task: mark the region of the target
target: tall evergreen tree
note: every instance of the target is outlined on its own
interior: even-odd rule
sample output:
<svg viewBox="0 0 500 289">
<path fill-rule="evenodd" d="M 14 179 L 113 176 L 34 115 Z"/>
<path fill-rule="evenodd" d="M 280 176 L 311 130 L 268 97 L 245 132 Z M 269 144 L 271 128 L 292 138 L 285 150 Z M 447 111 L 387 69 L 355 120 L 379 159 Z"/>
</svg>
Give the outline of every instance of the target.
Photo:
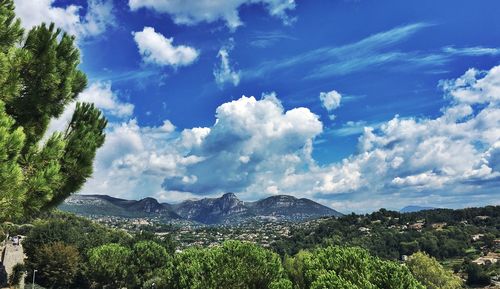
<svg viewBox="0 0 500 289">
<path fill-rule="evenodd" d="M 105 136 L 104 132 L 107 122 L 101 112 L 93 104 L 78 103 L 73 116 L 65 132 L 53 134 L 43 140 L 51 119 L 59 117 L 70 102 L 75 101 L 78 95 L 87 85 L 86 75 L 79 70 L 80 56 L 73 37 L 50 25 L 42 24 L 35 27 L 25 34 L 19 20 L 15 16 L 13 0 L 0 0 L 0 145 L 0 220 L 14 220 L 22 216 L 26 218 L 33 216 L 43 210 L 50 209 L 81 188 L 85 181 L 92 173 L 92 165 L 97 149 L 103 145 Z"/>
<path fill-rule="evenodd" d="M 56 206 L 73 193 L 81 189 L 87 178 L 91 176 L 93 169 L 93 162 L 97 149 L 103 145 L 105 140 L 105 136 L 104 131 L 107 124 L 107 120 L 102 115 L 101 111 L 96 108 L 93 104 L 85 103 L 77 103 L 75 112 L 64 134 L 64 139 L 66 144 L 61 161 L 61 173 L 63 177 L 62 184 L 59 188 L 53 195 L 51 200 L 46 204 L 45 209 Z"/>
<path fill-rule="evenodd" d="M 0 220 L 13 219 L 21 216 L 23 210 L 21 210 L 25 195 L 23 185 L 24 177 L 21 167 L 18 163 L 20 152 L 24 144 L 25 137 L 22 128 L 13 129 L 14 122 L 12 118 L 8 116 L 5 112 L 3 103 L 0 102 Z"/>
</svg>

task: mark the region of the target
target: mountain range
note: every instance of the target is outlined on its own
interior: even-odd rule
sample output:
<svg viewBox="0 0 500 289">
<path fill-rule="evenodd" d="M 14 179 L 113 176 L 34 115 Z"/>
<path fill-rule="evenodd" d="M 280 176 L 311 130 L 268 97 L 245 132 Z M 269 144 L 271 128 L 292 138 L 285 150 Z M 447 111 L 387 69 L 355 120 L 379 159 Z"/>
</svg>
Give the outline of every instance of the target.
<svg viewBox="0 0 500 289">
<path fill-rule="evenodd" d="M 205 224 L 223 224 L 244 222 L 253 219 L 263 219 L 278 220 L 299 221 L 327 216 L 341 216 L 342 214 L 337 211 L 305 198 L 296 198 L 292 196 L 284 195 L 273 196 L 253 202 L 245 202 L 238 199 L 234 193 L 227 193 L 218 198 L 205 198 L 198 200 L 187 200 L 178 204 L 160 203 L 155 198 L 146 198 L 139 200 L 128 200 L 116 198 L 105 195 L 74 195 L 67 199 L 59 208 L 64 211 L 72 212 L 80 215 L 107 216 L 113 216 L 130 218 L 147 217 L 157 217 L 166 222 L 178 220 L 185 220 Z"/>
<path fill-rule="evenodd" d="M 400 213 L 406 213 L 417 212 L 427 210 L 432 210 L 437 208 L 431 207 L 427 207 L 412 205 L 404 207 L 400 211 Z"/>
</svg>

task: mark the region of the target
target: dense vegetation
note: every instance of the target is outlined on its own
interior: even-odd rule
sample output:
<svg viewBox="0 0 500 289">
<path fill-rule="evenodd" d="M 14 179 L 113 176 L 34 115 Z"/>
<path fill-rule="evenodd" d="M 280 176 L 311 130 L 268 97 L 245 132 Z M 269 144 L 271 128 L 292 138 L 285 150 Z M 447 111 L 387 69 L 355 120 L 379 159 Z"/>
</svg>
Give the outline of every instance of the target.
<svg viewBox="0 0 500 289">
<path fill-rule="evenodd" d="M 403 255 L 410 255 L 418 251 L 422 251 L 436 258 L 441 259 L 457 257 L 465 257 L 476 252 L 485 246 L 493 251 L 496 239 L 500 238 L 500 206 L 489 206 L 482 208 L 472 208 L 457 210 L 444 209 L 430 210 L 413 213 L 400 213 L 383 209 L 367 215 L 359 215 L 351 214 L 337 219 L 333 218 L 326 219 L 315 227 L 303 227 L 292 232 L 291 237 L 281 240 L 274 245 L 274 249 L 282 255 L 296 253 L 302 249 L 312 248 L 319 245 L 340 245 L 344 244 L 366 248 L 373 254 L 385 259 L 398 259 Z M 484 235 L 476 242 L 472 241 L 472 236 L 478 234 Z"/>
<path fill-rule="evenodd" d="M 144 231 L 132 234 L 100 225 L 68 213 L 52 213 L 30 225 L 17 226 L 6 224 L 4 230 L 16 234 L 28 234 L 23 244 L 27 255 L 26 266 L 29 280 L 34 269 L 38 270 L 36 277 L 37 283 L 47 288 L 298 288 L 441 288 L 446 289 L 461 288 L 465 285 L 458 276 L 462 276 L 468 285 L 490 285 L 491 276 L 499 276 L 499 264 L 481 266 L 471 262 L 473 258 L 499 249 L 490 239 L 498 239 L 499 221 L 499 206 L 459 210 L 437 210 L 405 214 L 382 210 L 365 216 L 350 215 L 337 219 L 324 219 L 315 227 L 303 227 L 294 231 L 290 239 L 278 241 L 274 246 L 274 251 L 247 242 L 227 241 L 220 246 L 202 248 L 192 247 L 181 252 L 175 250 L 178 246 L 171 234 L 160 236 Z M 413 252 L 389 238 L 383 242 L 380 236 L 398 236 L 400 242 L 412 242 L 411 238 L 417 241 Z M 450 242 L 465 251 L 455 250 L 456 255 L 442 255 L 438 252 Z M 437 238 L 435 251 L 429 251 L 422 244 L 433 238 Z M 442 266 L 438 259 L 446 263 L 449 256 L 461 261 L 453 266 Z M 422 223 L 422 229 L 403 229 L 413 223 Z M 403 263 L 398 261 L 400 254 L 409 254 L 408 260 Z M 369 239 L 373 236 L 382 243 L 377 246 Z M 483 236 L 475 241 L 471 240 L 472 235 Z M 386 252 L 396 252 L 394 258 Z M 20 279 L 16 275 L 10 279 Z"/>
<path fill-rule="evenodd" d="M 393 261 L 383 260 L 360 248 L 334 246 L 302 251 L 294 256 L 288 256 L 283 259 L 277 254 L 268 249 L 247 242 L 227 241 L 221 246 L 209 248 L 192 248 L 179 252 L 175 252 L 175 242 L 167 237 L 161 237 L 145 233 L 131 235 L 123 231 L 110 229 L 79 217 L 64 213 L 56 213 L 51 216 L 37 222 L 30 228 L 24 244 L 27 257 L 26 267 L 30 275 L 34 268 L 38 270 L 36 277 L 37 283 L 47 288 L 226 288 L 406 288 L 425 288 L 418 277 L 427 278 L 426 274 L 413 275 L 409 268 Z M 435 261 L 431 266 L 422 265 L 440 275 L 451 276 Z M 414 262 L 418 268 L 420 259 L 415 258 Z"/>
<path fill-rule="evenodd" d="M 25 33 L 21 27 L 20 21 L 15 17 L 13 0 L 0 0 L 0 221 L 9 221 L 27 219 L 55 206 L 80 188 L 92 172 L 92 165 L 96 150 L 103 144 L 106 121 L 99 110 L 92 104 L 78 103 L 71 120 L 64 132 L 45 136 L 51 118 L 60 116 L 68 105 L 74 101 L 87 84 L 86 76 L 77 67 L 80 61 L 79 52 L 74 43 L 74 38 L 51 25 L 42 24 Z"/>
<path fill-rule="evenodd" d="M 370 253 L 383 259 L 392 260 L 399 260 L 414 253 L 422 252 L 446 264 L 457 273 L 461 272 L 468 277 L 469 285 L 484 285 L 490 283 L 490 277 L 500 277 L 500 263 L 482 266 L 472 263 L 471 261 L 490 252 L 498 252 L 500 248 L 498 242 L 500 238 L 500 206 L 490 206 L 482 208 L 470 208 L 458 210 L 440 209 L 403 214 L 382 209 L 376 212 L 366 215 L 359 215 L 351 214 L 337 219 L 333 218 L 326 219 L 313 227 L 304 226 L 294 230 L 289 238 L 282 239 L 273 244 L 273 249 L 283 256 L 296 254 L 302 250 L 335 245 L 356 246 L 367 249 Z"/>
</svg>

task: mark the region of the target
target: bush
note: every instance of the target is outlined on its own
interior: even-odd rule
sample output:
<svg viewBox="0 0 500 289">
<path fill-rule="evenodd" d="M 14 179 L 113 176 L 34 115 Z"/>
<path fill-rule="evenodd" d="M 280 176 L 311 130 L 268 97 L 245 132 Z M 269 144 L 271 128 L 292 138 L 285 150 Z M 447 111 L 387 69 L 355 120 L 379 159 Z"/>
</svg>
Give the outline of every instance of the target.
<svg viewBox="0 0 500 289">
<path fill-rule="evenodd" d="M 309 251 L 304 251 L 300 253 L 295 257 L 288 260 L 285 265 L 289 275 L 298 288 L 304 289 L 307 288 L 359 288 L 368 289 L 372 288 L 399 289 L 424 288 L 411 274 L 406 267 L 402 266 L 395 262 L 388 261 L 384 261 L 372 256 L 364 249 L 351 247 L 328 247 Z"/>
<path fill-rule="evenodd" d="M 27 264 L 30 273 L 34 269 L 39 270 L 36 274 L 36 283 L 46 287 L 59 288 L 70 288 L 70 287 L 79 271 L 81 260 L 78 250 L 74 246 L 65 244 L 61 242 L 56 242 L 54 243 L 44 245 L 28 259 Z"/>
<path fill-rule="evenodd" d="M 479 264 L 471 263 L 467 265 L 466 271 L 468 276 L 467 281 L 466 280 L 467 285 L 482 285 L 480 286 L 490 285 L 491 281 L 491 279 Z"/>
<path fill-rule="evenodd" d="M 175 266 L 173 282 L 169 288 L 198 288 L 202 289 L 217 288 L 233 288 L 237 289 L 254 288 L 271 288 L 272 282 L 279 282 L 274 284 L 275 288 L 287 288 L 277 286 L 286 286 L 285 281 L 280 281 L 284 276 L 284 271 L 279 256 L 271 251 L 250 243 L 235 241 L 227 241 L 222 246 L 206 249 L 192 248 L 174 256 L 174 266 Z"/>
<path fill-rule="evenodd" d="M 274 281 L 270 284 L 269 289 L 291 289 L 293 288 L 293 284 L 290 280 L 286 279 L 279 279 L 281 280 Z"/>
<path fill-rule="evenodd" d="M 133 245 L 131 259 L 132 266 L 131 271 L 133 271 L 134 278 L 134 283 L 141 285 L 148 281 L 152 283 L 158 284 L 158 282 L 151 282 L 150 280 L 154 279 L 161 275 L 165 276 L 167 278 L 171 275 L 172 267 L 172 257 L 168 254 L 166 249 L 160 245 L 152 241 L 141 241 Z M 145 285 L 144 286 L 146 288 L 152 288 Z"/>
<path fill-rule="evenodd" d="M 26 271 L 26 267 L 24 264 L 18 263 L 13 268 L 12 274 L 9 277 L 9 284 L 11 287 L 15 287 L 19 285 Z"/>
<path fill-rule="evenodd" d="M 452 274 L 452 272 L 448 271 L 435 259 L 422 252 L 419 252 L 412 255 L 408 260 L 407 265 L 410 270 L 417 280 L 421 282 L 428 289 L 457 289 L 462 287 L 461 280 L 457 277 Z"/>
<path fill-rule="evenodd" d="M 130 257 L 132 253 L 130 249 L 118 244 L 106 244 L 89 251 L 89 268 L 90 272 L 89 277 L 97 288 L 119 288 L 126 287 L 129 281 L 130 273 L 129 269 L 130 261 Z"/>
</svg>

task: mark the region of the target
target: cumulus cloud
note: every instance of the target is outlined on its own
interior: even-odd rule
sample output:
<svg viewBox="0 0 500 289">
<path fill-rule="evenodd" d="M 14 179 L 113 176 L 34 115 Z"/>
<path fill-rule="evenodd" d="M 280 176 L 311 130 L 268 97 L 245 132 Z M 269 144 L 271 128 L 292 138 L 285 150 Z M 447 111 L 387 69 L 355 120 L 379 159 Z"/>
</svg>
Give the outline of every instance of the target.
<svg viewBox="0 0 500 289">
<path fill-rule="evenodd" d="M 191 47 L 182 45 L 178 46 L 173 46 L 173 38 L 167 38 L 161 34 L 156 32 L 153 27 L 144 27 L 143 31 L 137 32 L 133 32 L 134 39 L 138 47 L 139 52 L 146 63 L 150 63 L 162 66 L 186 66 L 192 64 L 199 57 L 199 52 L 195 49 Z"/>
<path fill-rule="evenodd" d="M 74 112 L 76 106 L 76 102 L 87 102 L 94 103 L 94 105 L 105 112 L 106 116 L 124 119 L 133 115 L 134 105 L 130 103 L 122 102 L 112 90 L 111 86 L 111 82 L 94 82 L 78 96 L 77 100 L 68 106 L 60 117 L 52 120 L 49 126 L 47 135 L 49 135 L 55 131 L 64 131 Z"/>
<path fill-rule="evenodd" d="M 129 198 L 153 196 L 169 202 L 200 196 L 214 196 L 220 193 L 229 191 L 242 192 L 256 183 L 265 184 L 265 190 L 261 194 L 275 194 L 280 192 L 274 181 L 282 175 L 304 170 L 313 163 L 309 156 L 312 148 L 312 139 L 322 131 L 322 126 L 317 116 L 305 108 L 298 108 L 285 111 L 278 99 L 272 94 L 258 100 L 253 97 L 246 97 L 221 105 L 216 112 L 217 120 L 213 126 L 179 130 L 169 121 L 165 121 L 162 125 L 150 127 L 140 127 L 135 119 L 110 123 L 104 145 L 97 153 L 93 177 L 86 184 L 81 193 L 86 194 L 100 193 Z"/>
<path fill-rule="evenodd" d="M 171 15 L 175 23 L 180 24 L 193 25 L 202 22 L 214 22 L 220 20 L 224 21 L 229 28 L 233 30 L 243 24 L 239 17 L 238 11 L 241 6 L 253 4 L 259 4 L 263 5 L 271 16 L 280 17 L 285 23 L 289 23 L 293 20 L 287 16 L 287 12 L 294 9 L 296 5 L 294 0 L 233 0 L 231 1 L 221 0 L 134 0 L 129 0 L 129 8 L 134 11 L 143 8 L 151 9 L 160 13 L 167 13 Z"/>
<path fill-rule="evenodd" d="M 79 95 L 78 101 L 85 102 L 90 102 L 95 104 L 99 108 L 103 110 L 107 113 L 113 116 L 122 118 L 125 117 L 130 117 L 132 114 L 134 109 L 134 105 L 130 103 L 125 103 L 120 101 L 116 94 L 112 91 L 111 86 L 111 82 L 94 82 L 85 90 Z"/>
<path fill-rule="evenodd" d="M 469 105 L 472 104 L 480 104 L 489 103 L 496 104 L 500 103 L 500 66 L 496 66 L 488 72 L 482 71 L 475 69 L 470 69 L 462 76 L 456 79 L 441 81 L 440 85 L 451 98 L 458 103 Z"/>
<path fill-rule="evenodd" d="M 283 174 L 303 169 L 308 166 L 308 157 L 304 157 L 309 151 L 313 138 L 322 132 L 322 125 L 317 116 L 305 108 L 297 108 L 285 111 L 278 99 L 271 95 L 257 101 L 254 97 L 243 97 L 237 100 L 223 104 L 216 109 L 216 122 L 204 135 L 200 142 L 191 147 L 189 155 L 201 158 L 200 162 L 194 163 L 186 167 L 186 175 L 182 177 L 169 177 L 164 180 L 164 189 L 190 192 L 201 195 L 230 191 L 241 192 L 265 175 L 269 177 L 265 182 L 271 187 L 273 182 Z"/>
<path fill-rule="evenodd" d="M 459 78 L 441 82 L 448 104 L 437 118 L 403 118 L 396 116 L 391 120 L 373 127 L 366 126 L 359 139 L 357 152 L 339 162 L 321 165 L 313 159 L 313 140 L 323 132 L 323 126 L 317 115 L 302 107 L 286 110 L 274 94 L 267 95 L 259 100 L 253 97 L 245 97 L 220 105 L 216 111 L 216 121 L 212 126 L 191 128 L 180 130 L 168 121 L 153 127 L 140 127 L 135 119 L 110 124 L 105 145 L 98 153 L 94 177 L 84 188 L 84 193 L 103 193 L 126 197 L 156 196 L 167 202 L 198 196 L 211 196 L 230 191 L 237 193 L 242 199 L 254 199 L 274 194 L 287 194 L 314 199 L 346 212 L 375 210 L 381 207 L 398 208 L 411 204 L 452 207 L 492 204 L 498 204 L 500 181 L 500 102 L 498 97 L 500 66 L 487 71 L 470 70 Z"/>
<path fill-rule="evenodd" d="M 353 198 L 380 198 L 386 196 L 391 198 L 390 205 L 396 202 L 403 205 L 412 202 L 422 202 L 424 198 L 434 194 L 433 205 L 454 206 L 466 204 L 473 205 L 472 200 L 479 201 L 474 197 L 483 196 L 483 202 L 491 203 L 491 199 L 499 199 L 500 172 L 498 168 L 498 149 L 500 138 L 500 109 L 499 105 L 500 67 L 495 67 L 488 71 L 479 71 L 472 69 L 459 78 L 441 82 L 446 97 L 451 100 L 451 104 L 443 109 L 442 115 L 436 119 L 416 118 L 403 119 L 397 116 L 377 129 L 367 127 L 359 141 L 359 152 L 337 164 L 322 168 L 313 178 L 320 180 L 313 191 L 317 191 L 326 199 L 348 193 Z"/>
<path fill-rule="evenodd" d="M 336 91 L 337 90 L 331 90 L 333 91 L 325 92 L 321 92 L 319 96 L 321 102 L 323 107 L 330 113 L 341 105 L 340 104 L 342 98 L 341 94 Z M 330 114 L 330 119 L 334 120 L 335 116 L 332 114 Z"/>
<path fill-rule="evenodd" d="M 229 57 L 229 52 L 233 49 L 232 45 L 223 47 L 219 50 L 217 57 L 220 59 L 220 64 L 214 68 L 213 72 L 216 82 L 219 86 L 223 86 L 226 83 L 231 83 L 235 86 L 239 85 L 240 79 L 240 71 L 236 71 L 232 68 Z"/>
<path fill-rule="evenodd" d="M 136 198 L 150 196 L 162 198 L 167 193 L 160 187 L 165 176 L 178 176 L 183 173 L 183 166 L 199 161 L 198 157 L 190 156 L 183 157 L 174 140 L 175 128 L 170 121 L 165 121 L 162 125 L 155 127 L 140 127 L 134 118 L 124 122 L 112 122 L 107 129 L 106 140 L 104 145 L 97 153 L 93 176 L 86 184 L 81 193 L 86 194 L 109 194 L 120 197 L 129 198 Z"/>
<path fill-rule="evenodd" d="M 116 24 L 115 17 L 113 13 L 113 2 L 110 0 L 88 0 L 85 16 L 81 16 L 80 12 L 84 7 L 76 5 L 69 5 L 65 7 L 59 7 L 54 5 L 55 0 L 15 0 L 16 14 L 22 21 L 23 28 L 29 29 L 44 22 L 49 23 L 53 22 L 59 27 L 68 33 L 81 38 L 89 37 L 99 35 Z"/>
</svg>

